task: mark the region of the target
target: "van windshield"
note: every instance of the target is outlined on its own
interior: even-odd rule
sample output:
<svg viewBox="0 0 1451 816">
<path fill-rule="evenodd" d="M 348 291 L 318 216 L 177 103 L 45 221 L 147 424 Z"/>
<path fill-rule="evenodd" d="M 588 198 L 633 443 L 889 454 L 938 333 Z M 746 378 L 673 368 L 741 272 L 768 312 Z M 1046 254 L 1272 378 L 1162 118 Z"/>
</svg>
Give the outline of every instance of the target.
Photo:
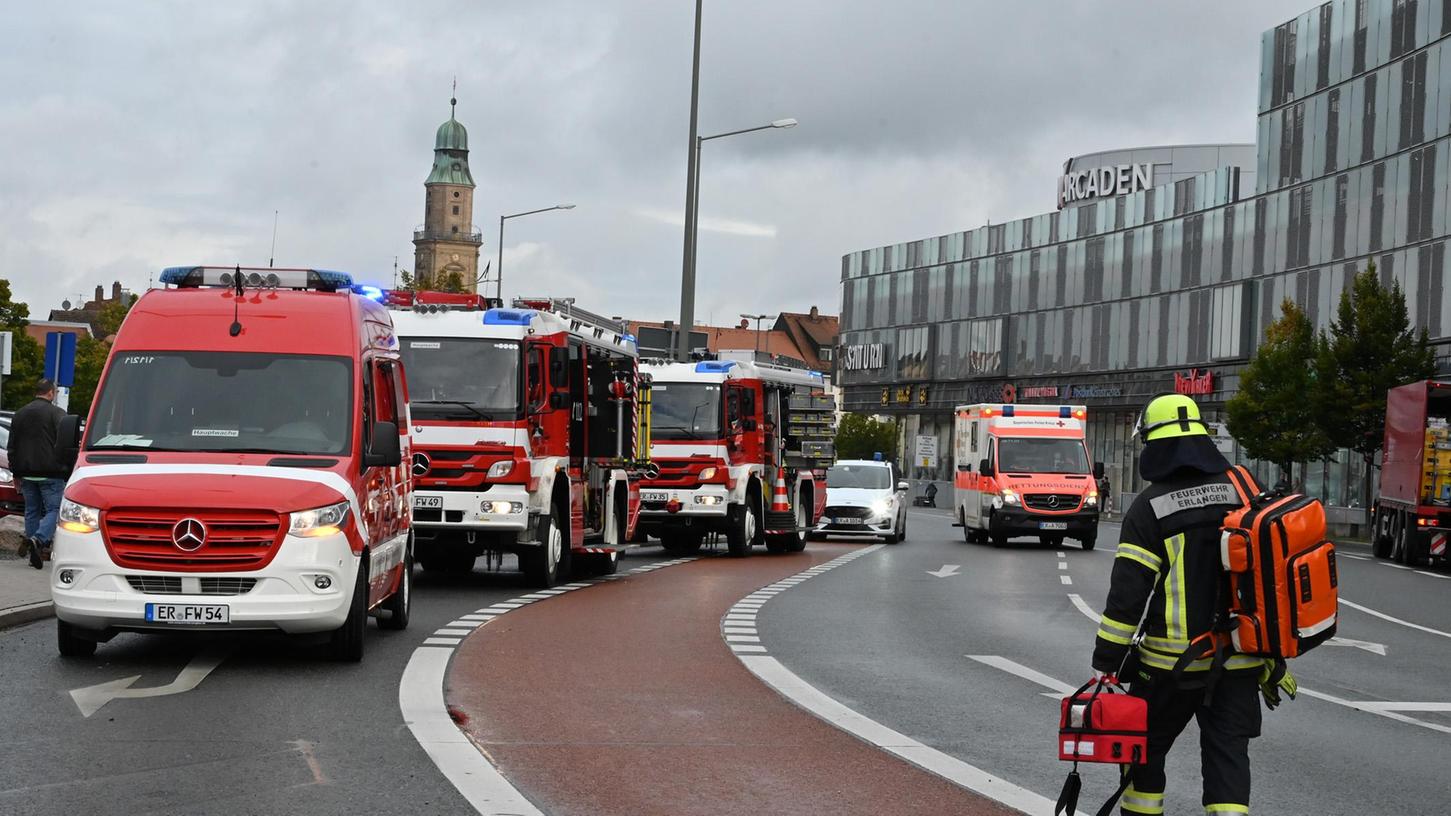
<svg viewBox="0 0 1451 816">
<path fill-rule="evenodd" d="M 227 352 L 115 351 L 87 431 L 87 450 L 138 448 L 160 450 L 344 455 L 350 448 L 353 406 L 352 360 L 344 357 Z"/>
<path fill-rule="evenodd" d="M 651 390 L 652 434 L 655 438 L 670 439 L 697 439 L 714 440 L 720 438 L 721 414 L 721 386 L 717 384 L 685 383 L 665 383 L 656 381 Z"/>
<path fill-rule="evenodd" d="M 520 342 L 474 338 L 408 337 L 401 339 L 401 351 L 409 390 L 410 412 L 417 419 L 493 421 L 518 419 L 520 415 Z"/>
<path fill-rule="evenodd" d="M 827 470 L 827 486 L 839 488 L 891 489 L 890 470 L 887 466 L 853 465 L 834 465 Z"/>
<path fill-rule="evenodd" d="M 1079 440 L 1056 438 L 1004 438 L 999 439 L 998 472 L 1084 474 L 1089 472 L 1087 457 L 1083 443 Z"/>
</svg>

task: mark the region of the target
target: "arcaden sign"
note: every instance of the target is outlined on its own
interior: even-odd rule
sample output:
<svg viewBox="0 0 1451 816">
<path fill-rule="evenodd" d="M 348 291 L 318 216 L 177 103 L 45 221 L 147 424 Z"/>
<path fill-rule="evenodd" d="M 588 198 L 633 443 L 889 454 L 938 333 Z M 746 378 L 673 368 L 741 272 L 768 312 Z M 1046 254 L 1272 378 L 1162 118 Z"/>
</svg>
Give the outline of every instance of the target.
<svg viewBox="0 0 1451 816">
<path fill-rule="evenodd" d="M 1083 200 L 1127 194 L 1147 189 L 1153 186 L 1153 165 L 1148 163 L 1126 164 L 1069 172 L 1061 177 L 1058 184 L 1058 205 L 1060 209 L 1072 202 Z"/>
</svg>

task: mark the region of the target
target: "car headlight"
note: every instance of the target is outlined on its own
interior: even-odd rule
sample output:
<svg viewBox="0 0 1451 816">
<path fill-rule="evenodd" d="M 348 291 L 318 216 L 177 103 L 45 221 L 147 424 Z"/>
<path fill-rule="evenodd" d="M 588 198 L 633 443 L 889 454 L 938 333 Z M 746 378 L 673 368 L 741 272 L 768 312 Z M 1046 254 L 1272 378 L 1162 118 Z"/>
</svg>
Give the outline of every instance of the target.
<svg viewBox="0 0 1451 816">
<path fill-rule="evenodd" d="M 512 473 L 514 466 L 514 460 L 502 460 L 494 463 L 490 466 L 487 472 L 487 478 L 496 479 L 506 477 Z"/>
<path fill-rule="evenodd" d="M 1002 500 L 1005 505 L 1018 505 L 1020 502 L 1019 496 L 1011 489 L 1004 488 L 1001 492 L 1001 496 Z"/>
<path fill-rule="evenodd" d="M 0 484 L 13 484 L 14 482 L 13 472 L 6 468 L 0 467 Z"/>
<path fill-rule="evenodd" d="M 91 533 L 99 529 L 99 515 L 100 511 L 96 508 L 88 506 L 63 498 L 58 514 L 58 522 L 60 527 L 70 532 L 79 533 Z"/>
<path fill-rule="evenodd" d="M 871 509 L 874 515 L 879 516 L 886 516 L 890 514 L 892 508 L 890 500 L 884 499 L 874 500 L 871 505 Z"/>
<path fill-rule="evenodd" d="M 338 503 L 308 510 L 291 513 L 288 534 L 300 537 L 319 537 L 339 533 L 349 513 L 349 503 L 344 501 Z"/>
<path fill-rule="evenodd" d="M 698 477 L 700 482 L 706 482 L 716 477 L 718 470 L 716 467 L 707 467 L 700 472 Z"/>
<path fill-rule="evenodd" d="M 1084 501 L 1084 508 L 1096 507 L 1098 503 L 1098 494 L 1094 492 L 1087 495 Z"/>
</svg>

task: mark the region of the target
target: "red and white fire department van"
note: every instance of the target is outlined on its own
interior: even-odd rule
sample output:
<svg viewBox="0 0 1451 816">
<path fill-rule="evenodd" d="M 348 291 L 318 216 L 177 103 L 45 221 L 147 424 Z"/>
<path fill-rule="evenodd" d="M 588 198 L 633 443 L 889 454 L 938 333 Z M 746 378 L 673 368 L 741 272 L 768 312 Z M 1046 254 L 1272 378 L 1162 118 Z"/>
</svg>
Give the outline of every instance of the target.
<svg viewBox="0 0 1451 816">
<path fill-rule="evenodd" d="M 149 291 L 133 306 L 115 341 L 82 437 L 77 416 L 63 422 L 59 443 L 76 449 L 77 466 L 65 490 L 54 547 L 52 581 L 59 649 L 64 656 L 86 656 L 119 631 L 278 630 L 289 633 L 328 633 L 330 655 L 338 659 L 360 660 L 368 616 L 375 612 L 383 628 L 402 629 L 408 624 L 411 582 L 409 444 L 405 379 L 387 310 L 353 291 L 349 276 L 324 270 L 172 267 L 160 279 L 175 288 Z"/>
<path fill-rule="evenodd" d="M 969 543 L 989 542 L 1002 547 L 1014 536 L 1035 536 L 1045 543 L 1060 545 L 1065 538 L 1078 539 L 1086 550 L 1096 545 L 1099 503 L 1096 479 L 1102 476 L 1102 463 L 1091 464 L 1085 441 L 1086 410 L 1085 406 L 1045 405 L 981 404 L 958 406 L 955 412 L 955 499 L 957 519 Z"/>
<path fill-rule="evenodd" d="M 475 294 L 387 292 L 409 376 L 413 430 L 414 521 L 418 559 L 426 569 L 470 571 L 480 555 L 516 554 L 531 583 L 545 588 L 567 579 L 576 557 L 597 572 L 613 572 L 639 512 L 638 477 L 644 462 L 641 393 L 635 340 L 622 324 L 573 306 L 572 302 L 545 298 L 518 298 L 511 308 L 495 308 Z"/>
<path fill-rule="evenodd" d="M 832 399 L 823 394 L 823 378 L 819 373 L 769 364 L 726 360 L 687 362 L 648 361 L 644 368 L 652 377 L 651 458 L 660 476 L 641 482 L 641 530 L 660 539 L 668 551 L 695 552 L 708 532 L 724 532 L 731 555 L 746 556 L 751 546 L 764 543 L 771 552 L 800 551 L 826 500 L 826 490 L 817 473 L 832 463 L 829 439 Z"/>
</svg>

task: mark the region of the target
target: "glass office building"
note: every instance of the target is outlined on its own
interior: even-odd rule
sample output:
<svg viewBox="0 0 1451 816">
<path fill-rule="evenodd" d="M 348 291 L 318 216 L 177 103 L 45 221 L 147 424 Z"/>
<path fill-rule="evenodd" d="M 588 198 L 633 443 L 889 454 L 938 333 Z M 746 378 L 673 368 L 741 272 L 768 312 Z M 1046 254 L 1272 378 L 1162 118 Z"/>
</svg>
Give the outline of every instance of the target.
<svg viewBox="0 0 1451 816">
<path fill-rule="evenodd" d="M 1172 390 L 1193 394 L 1216 420 L 1256 344 L 1286 296 L 1298 302 L 1318 326 L 1327 326 L 1350 275 L 1373 260 L 1384 280 L 1396 280 L 1405 293 L 1414 323 L 1428 329 L 1444 371 L 1451 348 L 1451 302 L 1445 294 L 1451 161 L 1451 0 L 1332 0 L 1262 35 L 1257 145 L 1204 145 L 1111 151 L 1072 159 L 1058 182 L 1057 212 L 848 254 L 842 260 L 841 348 L 836 361 L 846 410 L 898 416 L 904 423 L 904 454 L 916 450 L 916 436 L 937 437 L 936 465 L 910 471 L 920 478 L 951 479 L 951 415 L 954 405 L 983 401 L 1084 403 L 1090 407 L 1090 445 L 1108 469 L 1114 495 L 1138 491 L 1133 425 L 1139 408 L 1152 395 Z M 1356 457 L 1343 456 L 1308 473 L 1308 489 L 1324 497 L 1340 522 L 1355 522 L 1363 475 Z M 1220 448 L 1244 462 L 1236 444 L 1225 435 Z"/>
</svg>

